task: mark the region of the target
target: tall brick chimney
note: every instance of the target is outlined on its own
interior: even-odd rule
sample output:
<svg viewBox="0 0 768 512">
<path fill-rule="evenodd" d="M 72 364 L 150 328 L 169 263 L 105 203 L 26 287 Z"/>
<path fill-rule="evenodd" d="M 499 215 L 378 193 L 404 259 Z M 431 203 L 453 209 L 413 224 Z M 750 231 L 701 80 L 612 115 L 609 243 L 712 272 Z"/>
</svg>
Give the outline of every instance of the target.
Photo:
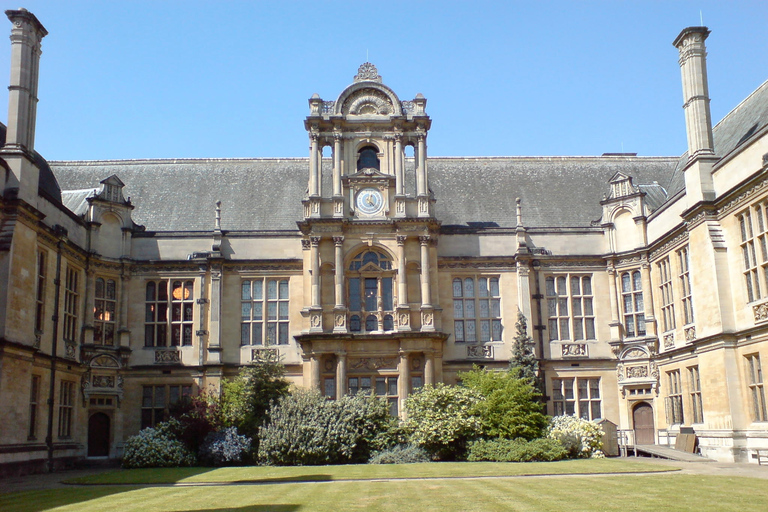
<svg viewBox="0 0 768 512">
<path fill-rule="evenodd" d="M 688 197 L 690 206 L 702 200 L 714 200 L 715 193 L 711 174 L 712 166 L 715 161 L 707 75 L 705 41 L 710 33 L 707 27 L 688 27 L 678 35 L 673 44 L 679 51 L 679 63 L 681 71 L 689 160 L 685 170 L 686 193 Z"/>
<path fill-rule="evenodd" d="M 41 42 L 48 32 L 33 14 L 24 9 L 4 11 L 13 26 L 11 32 L 11 68 L 10 75 L 8 121 L 5 145 L 2 149 L 2 155 L 11 168 L 4 190 L 17 189 L 19 197 L 34 204 L 37 196 L 39 172 L 33 162 L 36 116 L 39 62 L 41 53 Z"/>
</svg>

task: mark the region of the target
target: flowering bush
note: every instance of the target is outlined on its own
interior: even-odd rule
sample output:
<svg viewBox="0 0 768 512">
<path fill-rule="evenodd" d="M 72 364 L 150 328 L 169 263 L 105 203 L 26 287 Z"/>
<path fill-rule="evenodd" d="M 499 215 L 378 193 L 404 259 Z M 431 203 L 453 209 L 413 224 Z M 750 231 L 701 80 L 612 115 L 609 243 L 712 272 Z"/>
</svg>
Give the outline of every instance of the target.
<svg viewBox="0 0 768 512">
<path fill-rule="evenodd" d="M 173 467 L 194 465 L 196 461 L 194 456 L 174 434 L 174 430 L 178 428 L 178 421 L 175 426 L 173 421 L 159 424 L 156 428 L 146 428 L 140 431 L 138 435 L 128 438 L 125 444 L 122 465 L 126 468 Z"/>
<path fill-rule="evenodd" d="M 576 417 L 567 415 L 553 417 L 548 428 L 547 438 L 559 440 L 567 451 L 570 458 L 579 458 L 600 457 L 604 456 L 602 452 L 602 437 L 604 434 L 602 428 L 594 422 Z"/>
<path fill-rule="evenodd" d="M 409 435 L 409 442 L 420 446 L 436 458 L 443 460 L 461 459 L 464 455 L 467 441 L 479 435 L 482 431 L 482 422 L 477 413 L 477 405 L 483 398 L 477 391 L 465 387 L 449 386 L 439 383 L 435 386 L 426 386 L 408 397 L 406 404 L 408 419 L 404 426 Z"/>
<path fill-rule="evenodd" d="M 201 446 L 199 453 L 199 458 L 202 463 L 218 466 L 233 465 L 242 462 L 244 453 L 247 453 L 251 446 L 251 439 L 245 436 L 239 435 L 236 427 L 229 427 L 216 432 L 212 432 L 207 435 Z"/>
<path fill-rule="evenodd" d="M 417 446 L 410 445 L 397 445 L 391 448 L 374 454 L 369 461 L 370 464 L 400 464 L 415 463 L 430 462 L 430 456 L 425 450 Z"/>
</svg>

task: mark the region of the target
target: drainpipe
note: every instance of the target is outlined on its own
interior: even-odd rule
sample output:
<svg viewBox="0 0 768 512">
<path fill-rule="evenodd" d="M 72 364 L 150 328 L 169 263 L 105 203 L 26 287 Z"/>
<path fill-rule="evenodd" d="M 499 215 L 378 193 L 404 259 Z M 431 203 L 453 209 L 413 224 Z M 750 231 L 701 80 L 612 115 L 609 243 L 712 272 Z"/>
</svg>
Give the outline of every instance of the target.
<svg viewBox="0 0 768 512">
<path fill-rule="evenodd" d="M 532 297 L 535 299 L 537 318 L 537 324 L 532 328 L 537 332 L 539 355 L 539 376 L 542 396 L 542 400 L 546 403 L 547 399 L 546 392 L 545 373 L 543 368 L 544 354 L 544 345 L 543 332 L 545 327 L 542 321 L 542 300 L 544 297 L 541 292 L 539 275 L 540 263 L 538 260 L 532 260 L 531 265 L 533 272 L 535 287 L 535 293 Z"/>
<path fill-rule="evenodd" d="M 54 412 L 55 384 L 56 368 L 57 362 L 59 315 L 60 294 L 61 258 L 62 245 L 66 238 L 67 234 L 67 230 L 58 224 L 53 227 L 54 236 L 58 236 L 56 262 L 56 271 L 54 283 L 55 294 L 54 299 L 54 310 L 52 318 L 53 322 L 52 341 L 48 406 L 48 415 L 46 441 L 48 455 L 47 466 L 48 472 L 54 472 L 53 422 Z"/>
</svg>

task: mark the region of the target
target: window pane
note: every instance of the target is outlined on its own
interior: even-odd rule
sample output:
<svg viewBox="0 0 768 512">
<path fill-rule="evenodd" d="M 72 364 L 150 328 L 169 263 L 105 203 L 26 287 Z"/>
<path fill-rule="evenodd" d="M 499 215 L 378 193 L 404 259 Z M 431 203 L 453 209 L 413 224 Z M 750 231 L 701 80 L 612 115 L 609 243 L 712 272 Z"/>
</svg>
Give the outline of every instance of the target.
<svg viewBox="0 0 768 512">
<path fill-rule="evenodd" d="M 490 316 L 490 312 L 489 303 L 488 299 L 483 299 L 479 301 L 480 312 L 479 315 L 482 318 L 487 318 Z"/>
<path fill-rule="evenodd" d="M 501 339 L 501 321 L 499 320 L 492 320 L 492 339 L 495 341 L 500 341 Z"/>
<path fill-rule="evenodd" d="M 379 330 L 378 329 L 378 322 L 377 318 L 373 315 L 370 315 L 366 317 L 366 323 L 365 328 L 367 332 Z"/>
<path fill-rule="evenodd" d="M 571 277 L 571 294 L 574 295 L 581 295 L 580 288 L 580 278 L 578 277 Z"/>
<path fill-rule="evenodd" d="M 592 299 L 593 298 L 584 298 L 583 300 L 584 312 L 585 315 L 590 316 L 594 314 L 593 312 Z"/>
<path fill-rule="evenodd" d="M 640 290 L 642 289 L 641 282 L 641 273 L 637 271 L 633 273 L 633 284 L 634 290 Z"/>
<path fill-rule="evenodd" d="M 554 296 L 555 294 L 555 282 L 553 277 L 547 277 L 545 281 L 546 295 L 549 296 Z"/>
<path fill-rule="evenodd" d="M 281 301 L 280 303 L 279 301 L 279 319 L 282 320 L 288 320 L 289 310 L 288 306 L 288 302 Z"/>
<path fill-rule="evenodd" d="M 250 319 L 251 307 L 251 303 L 249 302 L 244 302 L 243 304 L 242 302 L 241 314 L 241 318 L 244 320 L 248 320 Z"/>
<path fill-rule="evenodd" d="M 466 300 L 464 301 L 465 307 L 465 317 L 468 318 L 475 318 L 475 304 L 474 300 Z"/>
<path fill-rule="evenodd" d="M 622 274 L 622 291 L 625 292 L 630 292 L 631 290 L 630 277 L 629 273 L 626 273 Z"/>
<path fill-rule="evenodd" d="M 267 324 L 267 343 L 268 345 L 272 345 L 276 344 L 276 324 L 272 322 L 271 322 Z"/>
<path fill-rule="evenodd" d="M 387 388 L 386 387 L 386 378 L 382 377 L 377 377 L 376 380 L 376 395 L 382 396 L 386 395 Z"/>
<path fill-rule="evenodd" d="M 500 299 L 492 299 L 491 302 L 491 316 L 496 317 L 500 317 Z"/>
<path fill-rule="evenodd" d="M 474 280 L 471 278 L 466 278 L 464 281 L 464 296 L 467 297 L 474 297 Z"/>
<path fill-rule="evenodd" d="M 475 322 L 474 320 L 465 320 L 465 333 L 466 341 L 472 342 L 476 341 L 476 337 Z"/>
<path fill-rule="evenodd" d="M 241 326 L 241 345 L 248 345 L 250 340 L 249 341 L 249 336 L 250 324 L 246 323 L 242 323 Z"/>
<path fill-rule="evenodd" d="M 273 280 L 269 280 L 267 284 L 267 299 L 269 300 L 273 300 L 277 298 L 277 281 Z"/>
<path fill-rule="evenodd" d="M 557 278 L 556 282 L 557 286 L 557 294 L 560 295 L 567 295 L 566 286 L 566 281 L 565 277 L 562 277 L 562 276 Z"/>
<path fill-rule="evenodd" d="M 490 281 L 490 293 L 492 297 L 498 297 L 499 295 L 499 282 L 498 278 L 491 278 Z"/>
<path fill-rule="evenodd" d="M 567 318 L 562 318 L 564 319 L 560 319 L 560 339 L 569 339 L 570 335 L 569 334 L 569 329 L 568 325 L 569 321 Z"/>
<path fill-rule="evenodd" d="M 155 386 L 154 389 L 155 393 L 154 402 L 155 407 L 165 407 L 165 386 Z"/>
<path fill-rule="evenodd" d="M 251 285 L 250 281 L 243 281 L 241 287 L 241 300 L 250 300 L 251 298 Z"/>
<path fill-rule="evenodd" d="M 286 345 L 289 343 L 289 339 L 288 324 L 283 322 L 279 324 L 279 340 L 278 340 L 280 345 Z"/>
<path fill-rule="evenodd" d="M 152 392 L 153 388 L 150 386 L 143 386 L 142 403 L 142 407 L 151 407 L 152 405 L 153 394 Z"/>
<path fill-rule="evenodd" d="M 394 330 L 394 319 L 392 315 L 385 315 L 383 319 L 383 327 L 385 331 L 390 331 Z"/>
<path fill-rule="evenodd" d="M 349 291 L 350 309 L 353 311 L 358 311 L 361 309 L 360 290 L 360 278 L 350 278 L 349 281 Z"/>
<path fill-rule="evenodd" d="M 575 319 L 573 324 L 574 330 L 574 339 L 577 340 L 583 340 L 584 338 L 582 320 L 580 319 Z"/>
<path fill-rule="evenodd" d="M 398 395 L 397 384 L 398 378 L 396 377 L 389 377 L 388 380 L 388 394 L 397 396 Z"/>
<path fill-rule="evenodd" d="M 457 278 L 453 280 L 453 296 L 456 297 L 462 297 L 462 284 L 461 280 Z"/>
<path fill-rule="evenodd" d="M 148 282 L 146 288 L 146 300 L 149 301 L 153 301 L 155 300 L 155 296 L 156 286 L 154 282 Z"/>
<path fill-rule="evenodd" d="M 489 294 L 488 286 L 488 282 L 487 278 L 481 278 L 479 279 L 478 280 L 478 296 L 481 297 L 487 297 Z"/>
<path fill-rule="evenodd" d="M 463 321 L 455 321 L 454 324 L 454 332 L 455 340 L 458 341 L 465 341 L 464 332 L 464 328 Z"/>
<path fill-rule="evenodd" d="M 253 318 L 255 320 L 262 320 L 263 318 L 263 303 L 261 302 L 256 302 L 252 304 L 252 308 Z"/>
<path fill-rule="evenodd" d="M 460 299 L 455 299 L 453 304 L 454 306 L 454 318 L 458 319 L 463 318 L 463 301 Z"/>
<path fill-rule="evenodd" d="M 591 281 L 590 277 L 586 277 L 582 278 L 582 284 L 583 288 L 582 291 L 583 295 L 592 295 L 591 282 Z"/>
<path fill-rule="evenodd" d="M 579 379 L 577 384 L 578 390 L 578 395 L 579 399 L 587 399 L 588 397 L 588 381 L 584 379 Z"/>
<path fill-rule="evenodd" d="M 572 301 L 572 311 L 574 316 L 582 316 L 581 303 L 581 299 L 579 298 L 573 298 Z"/>
<path fill-rule="evenodd" d="M 376 278 L 365 278 L 364 282 L 365 290 L 364 289 L 365 296 L 365 305 L 366 311 L 377 311 L 377 301 L 378 283 Z"/>
<path fill-rule="evenodd" d="M 281 280 L 279 283 L 279 298 L 282 299 L 288 299 L 289 297 L 289 284 L 287 280 Z"/>
<path fill-rule="evenodd" d="M 585 319 L 586 329 L 586 339 L 596 339 L 595 334 L 594 319 L 588 318 L 589 319 Z"/>
<path fill-rule="evenodd" d="M 255 280 L 252 284 L 252 300 L 261 300 L 262 298 L 263 280 Z"/>
<path fill-rule="evenodd" d="M 490 320 L 480 320 L 480 341 L 485 342 L 490 340 Z"/>
<path fill-rule="evenodd" d="M 276 320 L 277 318 L 277 303 L 275 302 L 268 302 L 267 305 L 267 319 L 270 320 Z"/>
<path fill-rule="evenodd" d="M 95 297 L 98 298 L 104 298 L 105 290 L 104 291 L 105 285 L 105 281 L 101 278 L 97 278 L 95 284 Z"/>
<path fill-rule="evenodd" d="M 382 306 L 385 311 L 389 311 L 393 310 L 393 285 L 391 277 L 383 277 L 382 280 Z"/>
</svg>

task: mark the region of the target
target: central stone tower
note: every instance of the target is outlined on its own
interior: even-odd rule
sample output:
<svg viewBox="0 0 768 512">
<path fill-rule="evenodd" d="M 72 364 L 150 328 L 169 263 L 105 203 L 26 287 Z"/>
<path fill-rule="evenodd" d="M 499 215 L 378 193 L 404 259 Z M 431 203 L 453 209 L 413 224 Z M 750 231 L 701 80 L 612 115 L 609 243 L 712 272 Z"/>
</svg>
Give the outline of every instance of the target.
<svg viewBox="0 0 768 512">
<path fill-rule="evenodd" d="M 310 113 L 304 122 L 310 138 L 308 189 L 303 201 L 304 219 L 298 224 L 303 236 L 305 279 L 305 330 L 297 338 L 305 352 L 307 383 L 339 397 L 361 382 L 347 375 L 346 358 L 354 356 L 354 364 L 369 368 L 374 379 L 389 365 L 398 384 L 398 396 L 403 399 L 413 384 L 433 383 L 440 372 L 436 362 L 441 356 L 445 334 L 440 332 L 439 307 L 432 301 L 437 280 L 436 248 L 439 223 L 434 217 L 434 199 L 429 186 L 426 139 L 431 122 L 425 111 L 426 99 L 419 93 L 413 101 L 402 101 L 382 81 L 374 64 L 363 63 L 353 81 L 334 101 L 323 101 L 316 93 L 309 101 Z M 401 372 L 417 371 L 420 377 L 412 382 Z M 334 377 L 322 378 L 323 369 L 336 371 Z M 323 148 L 331 147 L 331 160 L 323 158 Z M 407 148 L 413 147 L 413 157 L 406 158 Z M 378 358 L 378 367 L 372 367 L 372 356 Z"/>
</svg>

